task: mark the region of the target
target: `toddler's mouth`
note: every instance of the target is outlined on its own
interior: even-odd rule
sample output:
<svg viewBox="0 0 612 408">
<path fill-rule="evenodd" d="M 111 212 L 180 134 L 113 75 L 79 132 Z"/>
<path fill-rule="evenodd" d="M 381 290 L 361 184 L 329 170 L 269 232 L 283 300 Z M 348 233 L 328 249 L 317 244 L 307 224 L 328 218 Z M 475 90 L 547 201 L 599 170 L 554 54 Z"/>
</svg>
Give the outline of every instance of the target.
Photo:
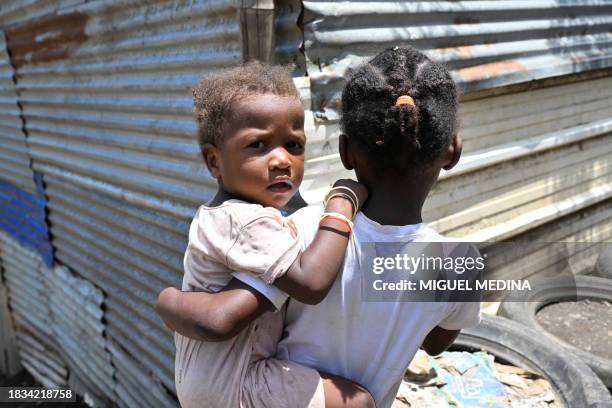
<svg viewBox="0 0 612 408">
<path fill-rule="evenodd" d="M 292 186 L 290 182 L 283 181 L 279 181 L 272 184 L 267 187 L 267 189 L 273 192 L 286 192 L 291 190 Z"/>
</svg>

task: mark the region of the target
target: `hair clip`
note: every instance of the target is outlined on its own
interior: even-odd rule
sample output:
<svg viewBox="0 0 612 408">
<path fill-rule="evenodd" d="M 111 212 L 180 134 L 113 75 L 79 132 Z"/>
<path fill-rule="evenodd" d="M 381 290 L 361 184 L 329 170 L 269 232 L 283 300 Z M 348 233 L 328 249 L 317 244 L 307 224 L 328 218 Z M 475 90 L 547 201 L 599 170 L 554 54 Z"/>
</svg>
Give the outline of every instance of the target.
<svg viewBox="0 0 612 408">
<path fill-rule="evenodd" d="M 397 98 L 395 103 L 394 106 L 405 105 L 415 106 L 415 102 L 413 98 L 411 96 L 407 95 L 402 95 Z"/>
</svg>

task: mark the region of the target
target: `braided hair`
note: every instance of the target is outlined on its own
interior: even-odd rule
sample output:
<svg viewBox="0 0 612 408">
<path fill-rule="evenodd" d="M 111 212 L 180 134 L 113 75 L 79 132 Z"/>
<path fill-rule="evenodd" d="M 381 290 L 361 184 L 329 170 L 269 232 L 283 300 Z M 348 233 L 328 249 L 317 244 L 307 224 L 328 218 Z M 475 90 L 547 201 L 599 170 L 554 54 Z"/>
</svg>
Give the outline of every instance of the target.
<svg viewBox="0 0 612 408">
<path fill-rule="evenodd" d="M 350 139 L 355 139 L 368 149 L 369 154 L 373 155 L 373 163 L 380 168 L 394 170 L 401 173 L 432 161 L 450 142 L 456 128 L 457 104 L 458 99 L 456 86 L 447 69 L 442 65 L 431 60 L 421 52 L 411 46 L 388 48 L 366 63 L 350 71 L 348 81 L 342 93 L 342 115 L 341 124 L 342 130 Z M 416 104 L 395 104 L 397 98 L 403 95 L 411 96 Z"/>
</svg>

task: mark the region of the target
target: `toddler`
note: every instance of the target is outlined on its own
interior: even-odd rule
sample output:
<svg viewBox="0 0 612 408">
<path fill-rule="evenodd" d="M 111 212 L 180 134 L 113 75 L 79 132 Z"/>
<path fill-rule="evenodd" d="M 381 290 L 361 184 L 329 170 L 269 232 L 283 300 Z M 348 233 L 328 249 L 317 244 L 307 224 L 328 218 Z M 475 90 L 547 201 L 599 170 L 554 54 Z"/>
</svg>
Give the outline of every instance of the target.
<svg viewBox="0 0 612 408">
<path fill-rule="evenodd" d="M 363 406 L 371 403 L 371 397 L 363 388 L 344 379 L 301 381 L 305 378 L 319 378 L 309 374 L 312 369 L 287 361 L 263 359 L 274 355 L 282 330 L 283 314 L 274 311 L 282 308 L 285 297 L 267 298 L 253 287 L 246 290 L 236 286 L 246 276 L 256 276 L 259 285 L 273 284 L 293 298 L 308 304 L 316 304 L 322 300 L 331 286 L 340 267 L 352 228 L 351 220 L 367 197 L 367 189 L 352 180 L 339 180 L 327 196 L 325 213 L 321 215 L 319 232 L 309 247 L 302 252 L 296 230 L 279 212 L 296 192 L 303 178 L 305 137 L 303 108 L 290 76 L 285 68 L 252 63 L 206 76 L 194 89 L 194 101 L 199 127 L 199 140 L 206 165 L 218 183 L 218 191 L 212 200 L 198 209 L 190 228 L 188 245 L 184 259 L 183 293 L 169 288 L 160 293 L 157 310 L 170 328 L 183 334 L 175 334 L 176 350 L 175 378 L 179 401 L 183 407 L 216 407 L 265 406 L 270 407 Z M 334 401 L 330 390 L 338 385 L 351 391 L 352 398 Z M 271 365 L 278 367 L 275 377 L 263 375 Z M 260 399 L 262 385 L 273 397 L 264 401 Z M 254 313 L 245 320 L 240 313 L 254 305 Z M 187 304 L 178 315 L 170 312 Z"/>
</svg>

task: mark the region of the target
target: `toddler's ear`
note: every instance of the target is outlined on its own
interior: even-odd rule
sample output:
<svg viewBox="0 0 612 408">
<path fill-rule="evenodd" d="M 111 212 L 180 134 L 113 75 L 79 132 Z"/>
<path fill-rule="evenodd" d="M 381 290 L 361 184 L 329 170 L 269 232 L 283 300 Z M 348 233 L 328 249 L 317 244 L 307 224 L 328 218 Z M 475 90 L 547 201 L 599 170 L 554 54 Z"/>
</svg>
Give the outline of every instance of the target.
<svg viewBox="0 0 612 408">
<path fill-rule="evenodd" d="M 213 144 L 207 143 L 202 146 L 201 149 L 202 156 L 207 167 L 210 172 L 216 179 L 220 179 L 219 158 L 219 153 L 217 148 Z"/>
<path fill-rule="evenodd" d="M 462 139 L 459 134 L 455 134 L 445 153 L 445 164 L 441 167 L 445 170 L 449 170 L 453 168 L 458 162 L 461 156 L 463 145 Z"/>
</svg>

